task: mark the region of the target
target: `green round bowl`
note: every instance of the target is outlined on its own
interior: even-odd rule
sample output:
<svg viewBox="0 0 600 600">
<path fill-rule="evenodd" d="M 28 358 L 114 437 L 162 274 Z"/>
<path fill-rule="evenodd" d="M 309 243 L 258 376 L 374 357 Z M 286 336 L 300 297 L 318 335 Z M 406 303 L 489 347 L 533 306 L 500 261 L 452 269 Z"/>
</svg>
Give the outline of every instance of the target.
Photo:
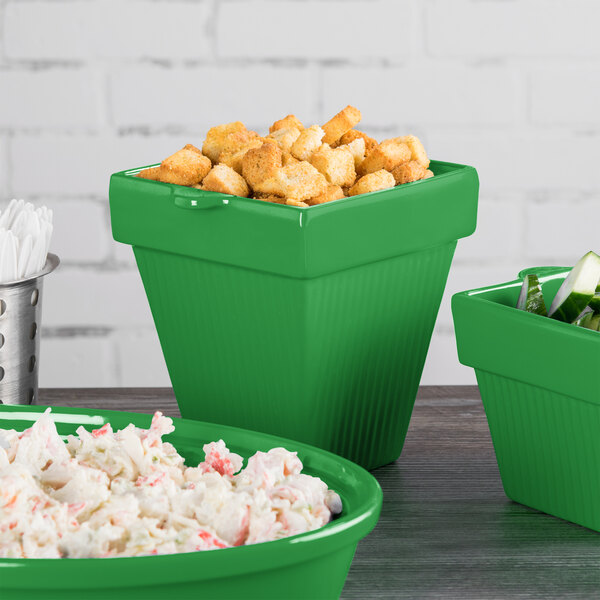
<svg viewBox="0 0 600 600">
<path fill-rule="evenodd" d="M 231 427 L 175 418 L 175 432 L 164 438 L 172 442 L 188 464 L 196 464 L 203 459 L 202 445 L 210 441 L 223 439 L 231 450 L 247 458 L 258 450 L 265 451 L 278 445 L 297 452 L 306 473 L 320 477 L 341 496 L 344 508 L 340 516 L 321 529 L 271 542 L 217 550 L 157 556 L 91 559 L 0 559 L 0 596 L 2 600 L 51 599 L 160 599 L 170 598 L 237 599 L 259 599 L 339 598 L 358 542 L 374 528 L 381 510 L 382 494 L 378 482 L 364 469 L 336 455 L 296 442 L 269 435 Z M 116 430 L 131 423 L 144 428 L 149 427 L 152 416 L 125 412 L 54 407 L 51 411 L 60 435 L 74 434 L 77 427 L 97 428 L 109 421 Z M 0 406 L 0 429 L 23 429 L 28 427 L 46 407 Z"/>
</svg>

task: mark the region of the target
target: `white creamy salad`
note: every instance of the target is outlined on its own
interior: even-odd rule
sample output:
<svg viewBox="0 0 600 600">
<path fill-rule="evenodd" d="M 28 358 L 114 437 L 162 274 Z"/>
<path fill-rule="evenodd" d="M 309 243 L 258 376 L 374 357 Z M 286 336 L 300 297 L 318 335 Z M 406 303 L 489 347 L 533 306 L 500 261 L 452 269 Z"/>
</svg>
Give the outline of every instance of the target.
<svg viewBox="0 0 600 600">
<path fill-rule="evenodd" d="M 303 466 L 296 454 L 279 447 L 250 457 L 244 469 L 242 457 L 229 451 L 222 440 L 204 445 L 205 460 L 196 467 L 186 467 L 183 459 L 169 442 L 162 442 L 162 436 L 174 431 L 173 420 L 155 412 L 150 429 L 140 429 L 131 424 L 116 433 L 109 424 L 90 432 L 79 426 L 76 436 L 68 436 L 66 443 L 60 438 L 48 409 L 31 427 L 21 432 L 0 429 L 0 558 L 118 557 L 200 551 L 269 541 L 321 528 L 342 510 L 341 500 L 322 480 L 302 473 Z"/>
</svg>

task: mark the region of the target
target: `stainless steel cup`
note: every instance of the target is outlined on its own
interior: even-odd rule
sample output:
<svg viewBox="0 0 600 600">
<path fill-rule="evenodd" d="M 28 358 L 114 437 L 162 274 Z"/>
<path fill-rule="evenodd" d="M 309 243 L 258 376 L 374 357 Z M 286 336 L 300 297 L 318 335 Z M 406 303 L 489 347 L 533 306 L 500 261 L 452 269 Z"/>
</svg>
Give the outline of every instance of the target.
<svg viewBox="0 0 600 600">
<path fill-rule="evenodd" d="M 49 253 L 43 270 L 26 279 L 0 284 L 0 404 L 31 404 L 36 400 L 38 392 L 38 378 L 43 281 L 43 277 L 53 271 L 60 262 L 57 256 Z"/>
</svg>

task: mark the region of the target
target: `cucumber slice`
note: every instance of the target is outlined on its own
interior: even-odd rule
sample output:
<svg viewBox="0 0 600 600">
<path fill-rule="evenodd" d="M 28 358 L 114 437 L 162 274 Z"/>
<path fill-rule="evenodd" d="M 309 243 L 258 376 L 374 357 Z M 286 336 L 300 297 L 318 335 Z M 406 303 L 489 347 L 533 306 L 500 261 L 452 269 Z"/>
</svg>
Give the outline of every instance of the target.
<svg viewBox="0 0 600 600">
<path fill-rule="evenodd" d="M 590 323 L 594 315 L 593 311 L 589 310 L 588 312 L 587 308 L 584 312 L 574 323 L 580 327 L 589 328 Z"/>
<path fill-rule="evenodd" d="M 576 321 L 576 324 L 581 327 L 596 331 L 598 331 L 600 326 L 600 316 L 591 311 L 589 311 Z"/>
<path fill-rule="evenodd" d="M 593 298 L 600 279 L 600 257 L 593 252 L 589 252 L 581 258 L 568 275 L 559 289 L 550 307 L 549 316 L 555 319 L 569 323 L 574 322 Z"/>
<path fill-rule="evenodd" d="M 600 313 L 600 284 L 596 289 L 595 293 L 588 306 L 596 313 Z"/>
<path fill-rule="evenodd" d="M 547 316 L 547 311 L 543 296 L 542 289 L 536 274 L 528 274 L 523 278 L 523 283 L 517 304 L 518 309 L 543 316 Z"/>
</svg>

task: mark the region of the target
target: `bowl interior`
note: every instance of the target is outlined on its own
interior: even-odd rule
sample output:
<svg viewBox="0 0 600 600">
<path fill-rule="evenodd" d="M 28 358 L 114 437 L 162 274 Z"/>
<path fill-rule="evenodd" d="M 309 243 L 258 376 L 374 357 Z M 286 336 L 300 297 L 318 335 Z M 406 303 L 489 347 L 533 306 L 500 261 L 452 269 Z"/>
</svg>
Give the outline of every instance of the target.
<svg viewBox="0 0 600 600">
<path fill-rule="evenodd" d="M 524 270 L 519 273 L 519 279 L 511 282 L 506 283 L 473 290 L 466 292 L 467 296 L 475 296 L 488 301 L 514 308 L 516 306 L 522 283 L 524 276 L 528 274 L 538 274 L 547 307 L 549 307 L 556 293 L 570 270 L 568 267 L 533 267 Z"/>
</svg>

